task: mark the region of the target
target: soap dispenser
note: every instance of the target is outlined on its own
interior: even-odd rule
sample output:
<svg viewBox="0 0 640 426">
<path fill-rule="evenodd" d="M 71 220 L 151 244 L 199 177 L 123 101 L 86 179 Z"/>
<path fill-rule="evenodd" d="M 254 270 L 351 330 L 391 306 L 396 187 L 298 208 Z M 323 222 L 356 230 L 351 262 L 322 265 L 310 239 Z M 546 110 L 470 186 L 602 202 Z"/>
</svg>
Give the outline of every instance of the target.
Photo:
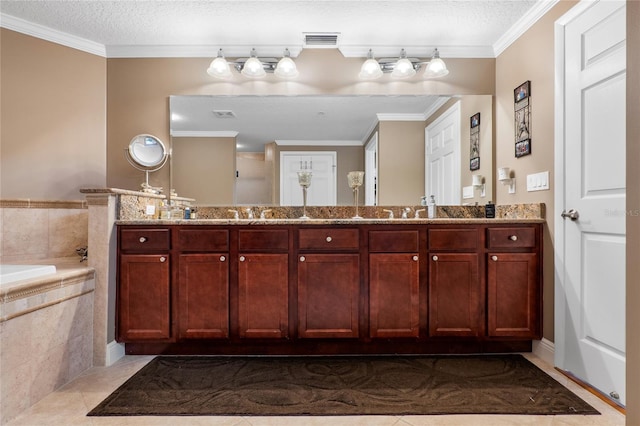
<svg viewBox="0 0 640 426">
<path fill-rule="evenodd" d="M 427 215 L 429 219 L 432 219 L 436 217 L 436 207 L 435 196 L 431 195 L 427 204 Z"/>
</svg>

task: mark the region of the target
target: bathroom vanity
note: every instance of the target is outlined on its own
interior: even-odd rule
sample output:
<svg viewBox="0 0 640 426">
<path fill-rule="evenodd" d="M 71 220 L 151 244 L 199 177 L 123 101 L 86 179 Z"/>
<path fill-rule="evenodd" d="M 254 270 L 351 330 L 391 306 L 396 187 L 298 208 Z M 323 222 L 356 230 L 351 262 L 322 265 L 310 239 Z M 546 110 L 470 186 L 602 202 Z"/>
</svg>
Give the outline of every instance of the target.
<svg viewBox="0 0 640 426">
<path fill-rule="evenodd" d="M 350 354 L 511 352 L 531 350 L 531 340 L 541 338 L 542 304 L 542 220 L 472 219 L 429 219 L 300 220 L 275 219 L 265 220 L 119 221 L 118 226 L 118 252 L 116 332 L 118 341 L 126 343 L 127 354 Z"/>
</svg>

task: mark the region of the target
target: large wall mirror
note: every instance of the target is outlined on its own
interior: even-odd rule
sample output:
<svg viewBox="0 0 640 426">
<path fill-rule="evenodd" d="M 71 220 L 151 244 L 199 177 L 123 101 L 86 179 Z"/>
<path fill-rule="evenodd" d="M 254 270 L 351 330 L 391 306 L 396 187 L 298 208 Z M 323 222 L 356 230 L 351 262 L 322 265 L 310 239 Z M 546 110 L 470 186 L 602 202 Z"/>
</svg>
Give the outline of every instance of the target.
<svg viewBox="0 0 640 426">
<path fill-rule="evenodd" d="M 280 156 L 292 150 L 306 160 L 305 153 L 336 152 L 337 205 L 353 205 L 353 196 L 346 177 L 350 170 L 364 170 L 372 153 L 366 148 L 369 141 L 376 140 L 376 197 L 367 197 L 381 205 L 401 204 L 416 205 L 425 191 L 425 127 L 452 104 L 461 105 L 460 158 L 459 164 L 460 187 L 471 185 L 471 174 L 482 173 L 486 184 L 485 199 L 464 199 L 468 204 L 492 200 L 492 97 L 481 95 L 466 96 L 390 95 L 211 96 L 170 96 L 171 165 L 170 172 L 171 187 L 181 196 L 195 198 L 198 206 L 230 205 L 280 205 Z M 481 138 L 483 170 L 469 172 L 469 117 L 481 111 L 484 128 Z M 366 202 L 363 190 L 362 203 Z"/>
</svg>

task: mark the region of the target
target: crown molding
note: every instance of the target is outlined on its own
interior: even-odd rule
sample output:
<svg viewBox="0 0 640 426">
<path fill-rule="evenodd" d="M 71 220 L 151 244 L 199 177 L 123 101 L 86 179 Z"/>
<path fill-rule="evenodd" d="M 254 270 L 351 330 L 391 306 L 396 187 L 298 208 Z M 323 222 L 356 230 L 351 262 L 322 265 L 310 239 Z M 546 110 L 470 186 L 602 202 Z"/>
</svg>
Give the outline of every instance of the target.
<svg viewBox="0 0 640 426">
<path fill-rule="evenodd" d="M 451 97 L 447 96 L 440 96 L 424 113 L 425 119 L 426 120 L 451 99 L 456 97 L 454 96 Z"/>
<path fill-rule="evenodd" d="M 275 144 L 283 146 L 316 146 L 320 145 L 325 146 L 362 146 L 364 142 L 357 140 L 275 140 Z"/>
<path fill-rule="evenodd" d="M 236 131 L 192 131 L 176 130 L 172 130 L 169 134 L 173 137 L 205 137 L 234 138 L 240 133 Z"/>
<path fill-rule="evenodd" d="M 545 0 L 536 2 L 532 8 L 520 19 L 513 24 L 511 28 L 496 41 L 493 46 L 493 57 L 497 57 L 502 53 L 531 27 L 543 16 L 561 0 Z"/>
<path fill-rule="evenodd" d="M 263 57 L 282 58 L 285 49 L 289 49 L 291 58 L 297 58 L 302 50 L 302 45 L 295 46 L 273 45 L 266 46 L 256 45 L 149 45 L 145 46 L 135 45 L 111 45 L 106 47 L 107 58 L 190 58 L 194 57 L 199 58 L 216 58 L 219 49 L 223 49 L 223 53 L 226 58 L 248 58 L 253 47 L 255 48 L 259 58 Z"/>
<path fill-rule="evenodd" d="M 494 48 L 491 46 L 435 46 L 415 45 L 413 46 L 403 46 L 408 57 L 424 58 L 428 61 L 432 56 L 436 47 L 440 54 L 443 59 L 450 58 L 494 58 Z M 377 46 L 373 45 L 361 46 L 343 46 L 338 47 L 343 56 L 349 58 L 359 58 L 366 57 L 370 48 L 375 58 L 399 57 L 401 48 L 397 46 Z"/>
<path fill-rule="evenodd" d="M 79 37 L 75 36 L 37 24 L 18 18 L 8 15 L 0 13 L 0 26 L 4 28 L 58 44 L 79 50 L 102 57 L 106 57 L 106 50 L 104 45 Z"/>
<path fill-rule="evenodd" d="M 376 115 L 379 121 L 424 121 L 427 117 L 422 113 L 378 113 Z"/>
</svg>

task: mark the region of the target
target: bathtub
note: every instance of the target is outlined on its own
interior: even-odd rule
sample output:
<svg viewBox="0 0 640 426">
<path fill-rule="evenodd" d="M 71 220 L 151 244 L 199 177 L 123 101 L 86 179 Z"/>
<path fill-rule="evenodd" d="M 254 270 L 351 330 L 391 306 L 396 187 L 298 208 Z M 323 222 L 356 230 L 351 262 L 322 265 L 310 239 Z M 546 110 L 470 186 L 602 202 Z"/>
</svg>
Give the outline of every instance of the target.
<svg viewBox="0 0 640 426">
<path fill-rule="evenodd" d="M 26 279 L 32 279 L 56 273 L 56 266 L 52 265 L 26 265 L 4 264 L 0 266 L 0 285 L 3 285 Z"/>
</svg>

